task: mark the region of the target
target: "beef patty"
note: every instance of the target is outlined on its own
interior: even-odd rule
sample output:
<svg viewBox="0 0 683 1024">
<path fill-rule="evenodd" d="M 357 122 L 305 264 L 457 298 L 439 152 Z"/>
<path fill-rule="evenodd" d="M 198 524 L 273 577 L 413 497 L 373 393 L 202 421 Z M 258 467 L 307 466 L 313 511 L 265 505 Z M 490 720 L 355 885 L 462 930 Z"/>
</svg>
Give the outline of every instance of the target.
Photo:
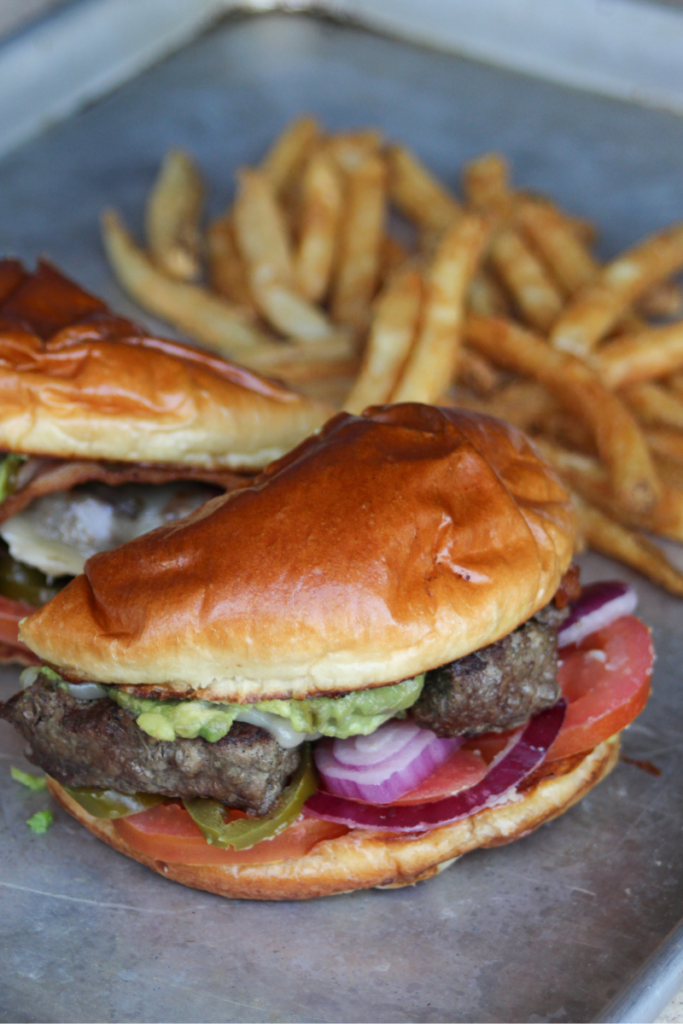
<svg viewBox="0 0 683 1024">
<path fill-rule="evenodd" d="M 129 794 L 140 792 L 179 797 L 218 799 L 235 808 L 265 814 L 272 806 L 300 762 L 299 749 L 284 749 L 264 730 L 246 723 L 234 723 L 228 734 L 218 742 L 208 742 L 202 739 L 179 739 L 169 742 L 154 740 L 136 725 L 135 716 L 106 697 L 88 702 L 79 701 L 45 679 L 39 679 L 28 689 L 0 705 L 0 716 L 13 724 L 30 745 L 29 759 L 57 781 L 67 786 L 112 789 Z"/>
<path fill-rule="evenodd" d="M 550 604 L 506 637 L 469 655 L 428 672 L 422 694 L 409 713 L 418 726 L 432 730 L 440 737 L 474 736 L 493 731 L 504 731 L 521 725 L 533 715 L 554 704 L 559 697 L 557 649 L 557 628 L 567 614 Z"/>
</svg>

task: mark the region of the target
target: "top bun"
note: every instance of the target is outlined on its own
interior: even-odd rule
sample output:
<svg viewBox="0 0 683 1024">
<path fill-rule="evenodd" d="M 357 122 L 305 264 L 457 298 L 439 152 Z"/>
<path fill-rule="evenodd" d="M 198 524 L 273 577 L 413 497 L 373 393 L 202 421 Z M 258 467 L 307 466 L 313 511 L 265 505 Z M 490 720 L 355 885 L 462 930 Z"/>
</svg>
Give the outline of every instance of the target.
<svg viewBox="0 0 683 1024">
<path fill-rule="evenodd" d="M 87 561 L 85 572 L 21 625 L 20 637 L 39 657 L 74 679 L 157 687 L 154 692 L 242 702 L 338 693 L 403 679 L 458 658 L 506 635 L 552 599 L 572 555 L 574 519 L 568 494 L 520 431 L 492 418 L 460 410 L 408 404 L 367 410 L 361 418 L 340 413 L 320 433 L 265 470 L 250 487 L 216 498 L 188 517 Z"/>
<path fill-rule="evenodd" d="M 327 420 L 331 411 L 326 405 L 295 394 L 280 385 L 222 359 L 184 345 L 148 336 L 141 328 L 110 313 L 102 301 L 87 293 L 43 261 L 35 274 L 28 274 L 17 260 L 0 260 L 0 449 L 65 458 L 161 463 L 241 469 L 259 468 L 283 454 Z"/>
</svg>

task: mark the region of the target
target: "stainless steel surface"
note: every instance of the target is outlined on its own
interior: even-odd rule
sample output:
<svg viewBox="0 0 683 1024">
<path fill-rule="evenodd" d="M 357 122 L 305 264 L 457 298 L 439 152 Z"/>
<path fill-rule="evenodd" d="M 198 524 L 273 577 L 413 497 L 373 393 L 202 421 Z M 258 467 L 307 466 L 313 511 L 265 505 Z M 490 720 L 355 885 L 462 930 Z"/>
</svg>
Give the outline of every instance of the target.
<svg viewBox="0 0 683 1024">
<path fill-rule="evenodd" d="M 367 892 L 309 903 L 267 904 L 230 902 L 166 882 L 100 844 L 59 811 L 48 835 L 32 836 L 23 822 L 51 801 L 43 794 L 32 794 L 9 779 L 9 765 L 23 766 L 20 740 L 0 722 L 0 890 L 0 1020 L 283 1021 L 592 1020 L 625 985 L 681 918 L 683 871 L 680 836 L 683 823 L 682 704 L 678 682 L 683 656 L 680 604 L 638 581 L 642 615 L 653 626 L 658 655 L 653 701 L 624 739 L 628 756 L 651 759 L 663 771 L 659 779 L 625 762 L 583 802 L 558 821 L 510 847 L 471 854 L 438 878 L 412 889 Z M 581 93 L 306 16 L 269 15 L 228 21 L 191 46 L 72 119 L 53 128 L 0 163 L 0 249 L 31 259 L 44 252 L 123 312 L 141 317 L 113 283 L 101 254 L 96 216 L 105 204 L 117 204 L 138 229 L 145 195 L 166 146 L 185 145 L 197 155 L 208 176 L 214 213 L 229 200 L 233 169 L 256 159 L 289 116 L 311 109 L 331 128 L 378 123 L 393 138 L 404 139 L 453 186 L 464 158 L 498 147 L 509 153 L 519 183 L 550 192 L 571 209 L 594 218 L 603 230 L 602 250 L 607 254 L 680 216 L 683 205 L 683 119 Z M 595 556 L 586 562 L 586 577 L 630 574 Z M 3 697 L 17 684 L 10 668 L 0 677 Z"/>
<path fill-rule="evenodd" d="M 649 958 L 626 989 L 613 999 L 602 1011 L 598 1019 L 599 1022 L 623 1022 L 623 1024 L 637 1024 L 644 1021 L 654 1021 L 659 1015 L 662 1009 L 677 993 L 683 983 L 683 923 L 680 923 Z"/>
</svg>

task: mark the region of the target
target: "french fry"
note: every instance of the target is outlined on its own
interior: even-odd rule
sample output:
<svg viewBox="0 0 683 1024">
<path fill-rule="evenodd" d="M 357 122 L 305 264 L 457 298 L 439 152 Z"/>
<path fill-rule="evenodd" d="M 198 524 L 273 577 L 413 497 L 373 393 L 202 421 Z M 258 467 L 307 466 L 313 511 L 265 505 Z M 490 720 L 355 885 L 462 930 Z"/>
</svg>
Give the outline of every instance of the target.
<svg viewBox="0 0 683 1024">
<path fill-rule="evenodd" d="M 649 426 L 666 426 L 683 431 L 683 401 L 668 389 L 658 384 L 652 383 L 641 383 L 632 385 L 621 390 L 620 394 L 641 422 Z"/>
<path fill-rule="evenodd" d="M 201 273 L 201 240 L 199 221 L 204 195 L 204 185 L 200 172 L 189 154 L 181 150 L 169 150 L 163 159 L 159 173 L 147 200 L 145 218 L 147 243 L 154 262 L 169 275 L 184 281 L 195 281 Z"/>
<path fill-rule="evenodd" d="M 669 561 L 661 550 L 641 535 L 627 528 L 574 494 L 573 499 L 579 523 L 579 527 L 590 547 L 604 555 L 615 559 L 639 572 L 654 583 L 661 586 L 674 596 L 683 597 L 683 574 Z"/>
<path fill-rule="evenodd" d="M 377 287 L 380 267 L 380 257 L 386 211 L 386 168 L 383 160 L 371 156 L 347 175 L 344 215 L 341 224 L 337 264 L 333 280 L 330 306 L 332 318 L 337 323 L 362 332 L 369 324 L 371 303 Z"/>
<path fill-rule="evenodd" d="M 516 204 L 523 204 L 528 201 L 532 203 L 549 206 L 564 220 L 567 226 L 584 247 L 589 248 L 594 244 L 597 238 L 597 231 L 594 223 L 587 219 L 568 212 L 559 207 L 547 196 L 527 190 L 517 190 L 515 194 Z"/>
<path fill-rule="evenodd" d="M 487 153 L 465 164 L 462 175 L 464 193 L 469 205 L 479 212 L 493 214 L 502 219 L 509 217 L 513 209 L 514 197 L 509 185 L 509 166 L 505 157 L 497 153 Z"/>
<path fill-rule="evenodd" d="M 535 380 L 522 379 L 511 382 L 489 397 L 482 410 L 493 416 L 511 423 L 522 430 L 527 431 L 550 415 L 555 410 L 555 402 L 551 394 Z"/>
<path fill-rule="evenodd" d="M 408 149 L 402 146 L 390 146 L 387 151 L 389 170 L 389 189 L 391 198 L 401 212 L 420 228 L 429 231 L 442 232 L 458 219 L 462 212 L 462 208 L 455 198 L 444 188 Z"/>
<path fill-rule="evenodd" d="M 590 362 L 605 384 L 611 388 L 619 388 L 633 383 L 655 379 L 675 372 L 683 367 L 683 320 L 669 325 L 648 328 L 631 335 L 622 336 L 615 341 L 603 346 L 590 357 Z"/>
<path fill-rule="evenodd" d="M 562 295 L 539 260 L 526 244 L 517 231 L 511 228 L 505 228 L 497 233 L 492 240 L 489 253 L 492 266 L 514 300 L 523 318 L 527 324 L 543 332 L 548 331 L 561 312 L 564 305 Z"/>
<path fill-rule="evenodd" d="M 359 413 L 368 406 L 382 404 L 388 401 L 395 386 L 407 357 L 416 332 L 422 299 L 423 287 L 421 275 L 415 270 L 398 271 L 376 301 L 375 312 L 359 375 L 344 404 L 344 409 L 353 413 Z"/>
<path fill-rule="evenodd" d="M 318 124 L 315 118 L 308 116 L 298 118 L 290 123 L 276 140 L 261 163 L 260 169 L 276 195 L 286 192 L 292 181 L 298 174 L 320 133 Z"/>
<path fill-rule="evenodd" d="M 237 247 L 232 216 L 227 215 L 210 223 L 207 233 L 206 247 L 209 283 L 214 290 L 235 304 L 253 309 L 253 302 L 248 283 L 246 271 Z"/>
<path fill-rule="evenodd" d="M 517 204 L 515 212 L 516 221 L 528 239 L 541 256 L 566 296 L 571 297 L 598 273 L 599 265 L 576 233 L 566 216 L 549 202 L 525 199 Z"/>
<path fill-rule="evenodd" d="M 661 480 L 666 486 L 683 491 L 683 462 L 670 458 L 667 456 L 654 453 L 654 460 Z"/>
<path fill-rule="evenodd" d="M 238 175 L 238 191 L 234 207 L 235 234 L 240 252 L 247 268 L 249 287 L 256 306 L 270 324 L 286 336 L 306 342 L 330 340 L 336 332 L 323 313 L 297 293 L 293 285 L 292 265 L 286 230 L 272 190 L 263 174 L 258 171 L 243 169 Z"/>
<path fill-rule="evenodd" d="M 200 286 L 171 278 L 162 272 L 133 240 L 115 211 L 104 211 L 102 218 L 102 230 L 104 247 L 115 276 L 124 289 L 142 308 L 175 326 L 208 347 L 246 363 L 245 356 L 248 350 L 265 346 L 268 350 L 273 343 L 257 327 L 247 312 L 232 305 Z"/>
<path fill-rule="evenodd" d="M 628 509 L 616 498 L 605 469 L 597 460 L 582 454 L 568 451 L 560 446 L 540 438 L 534 440 L 546 459 L 550 462 L 571 488 L 579 493 L 583 498 L 623 524 L 645 530 L 660 536 L 679 541 L 683 540 L 683 491 L 673 487 L 660 485 L 660 498 L 656 505 L 646 513 L 638 513 Z"/>
<path fill-rule="evenodd" d="M 414 401 L 433 403 L 443 394 L 452 378 L 459 359 L 460 338 L 464 313 L 464 304 L 472 279 L 482 255 L 488 232 L 486 222 L 477 215 L 468 214 L 461 217 L 445 234 L 427 274 L 424 307 L 420 329 L 398 384 L 392 396 L 394 402 Z"/>
<path fill-rule="evenodd" d="M 381 242 L 380 249 L 380 279 L 385 282 L 410 259 L 410 254 L 406 247 L 391 235 L 385 234 Z"/>
<path fill-rule="evenodd" d="M 663 281 L 644 294 L 638 303 L 638 311 L 647 317 L 662 318 L 671 318 L 681 314 L 683 310 L 683 295 L 679 286 L 674 281 Z"/>
<path fill-rule="evenodd" d="M 473 313 L 484 316 L 504 316 L 510 314 L 510 305 L 506 296 L 497 282 L 485 268 L 481 267 L 473 278 L 468 295 L 468 309 Z"/>
<path fill-rule="evenodd" d="M 683 265 L 683 225 L 678 224 L 668 230 L 652 236 L 606 265 L 595 278 L 579 291 L 574 300 L 565 310 L 554 326 L 551 335 L 551 343 L 557 349 L 585 357 L 638 299 L 657 283 L 668 278 Z"/>
<path fill-rule="evenodd" d="M 294 258 L 294 281 L 300 293 L 311 302 L 320 302 L 326 294 L 330 281 L 343 196 L 341 179 L 334 165 L 325 151 L 321 150 L 312 156 L 305 169 L 302 184 L 299 242 Z"/>
<path fill-rule="evenodd" d="M 683 434 L 676 430 L 663 427 L 653 427 L 645 430 L 645 436 L 650 447 L 656 454 L 675 459 L 680 462 L 683 462 Z"/>
<path fill-rule="evenodd" d="M 500 384 L 500 375 L 496 368 L 483 355 L 463 346 L 460 350 L 456 375 L 457 380 L 463 385 L 479 395 L 490 396 Z"/>
<path fill-rule="evenodd" d="M 652 508 L 660 493 L 659 481 L 644 437 L 634 418 L 623 403 L 602 384 L 590 368 L 571 355 L 554 350 L 539 337 L 507 320 L 469 316 L 465 326 L 465 340 L 497 364 L 514 371 L 534 378 L 555 395 L 560 404 L 582 420 L 591 430 L 597 449 L 607 465 L 615 493 L 626 508 L 641 512 Z"/>
<path fill-rule="evenodd" d="M 382 133 L 373 129 L 362 129 L 357 131 L 337 134 L 328 139 L 325 145 L 326 150 L 339 169 L 345 173 L 353 173 L 368 157 L 378 155 L 382 144 Z"/>
</svg>

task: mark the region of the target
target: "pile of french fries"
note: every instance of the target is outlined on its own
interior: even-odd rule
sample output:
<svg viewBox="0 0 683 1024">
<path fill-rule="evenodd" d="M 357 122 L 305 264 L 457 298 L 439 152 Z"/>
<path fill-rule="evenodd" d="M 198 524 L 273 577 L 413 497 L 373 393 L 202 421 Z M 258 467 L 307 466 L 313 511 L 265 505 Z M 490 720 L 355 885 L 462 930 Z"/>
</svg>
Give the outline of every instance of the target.
<svg viewBox="0 0 683 1024">
<path fill-rule="evenodd" d="M 203 232 L 201 217 L 206 185 L 188 153 L 169 151 L 146 203 L 146 247 L 138 246 L 115 211 L 103 213 L 104 245 L 117 279 L 139 305 L 204 345 L 247 366 L 303 386 L 342 383 L 337 405 L 357 414 L 369 405 L 403 401 L 454 404 L 507 419 L 527 432 L 572 491 L 580 526 L 580 543 L 624 562 L 677 596 L 683 596 L 683 575 L 648 535 L 683 542 L 683 318 L 683 297 L 673 278 L 683 267 L 683 223 L 653 236 L 603 266 L 593 254 L 594 227 L 543 197 L 513 188 L 505 158 L 489 153 L 463 166 L 461 200 L 452 195 L 406 147 L 390 144 L 373 128 L 329 136 L 312 117 L 290 123 L 258 167 L 239 170 L 234 203 Z"/>
</svg>

